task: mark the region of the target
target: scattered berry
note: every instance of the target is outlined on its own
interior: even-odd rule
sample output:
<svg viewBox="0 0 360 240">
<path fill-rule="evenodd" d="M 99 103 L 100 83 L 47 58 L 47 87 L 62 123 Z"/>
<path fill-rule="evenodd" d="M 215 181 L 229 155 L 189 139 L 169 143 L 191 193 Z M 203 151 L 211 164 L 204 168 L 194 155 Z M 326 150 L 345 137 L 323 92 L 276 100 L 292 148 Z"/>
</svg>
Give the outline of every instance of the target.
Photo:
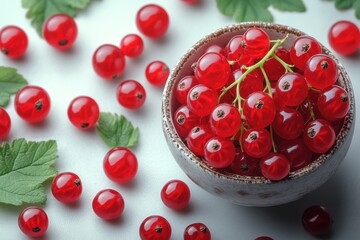
<svg viewBox="0 0 360 240">
<path fill-rule="evenodd" d="M 181 210 L 185 208 L 189 203 L 190 199 L 190 190 L 186 183 L 182 181 L 178 180 L 171 180 L 165 184 L 161 191 L 161 198 L 163 203 L 169 208 L 175 210 Z"/>
<path fill-rule="evenodd" d="M 143 86 L 138 82 L 134 80 L 126 80 L 121 82 L 117 88 L 116 96 L 119 103 L 124 107 L 130 109 L 137 109 L 141 107 L 145 102 L 146 98 L 146 92 Z"/>
<path fill-rule="evenodd" d="M 205 224 L 201 223 L 193 223 L 189 225 L 188 225 L 185 230 L 184 233 L 184 240 L 211 240 L 211 233 L 207 226 Z"/>
<path fill-rule="evenodd" d="M 160 216 L 154 215 L 148 217 L 144 219 L 139 228 L 139 233 L 141 240 L 170 240 L 172 229 L 171 231 L 171 226 L 167 220 L 164 217 Z"/>
<path fill-rule="evenodd" d="M 142 53 L 144 48 L 144 44 L 142 39 L 139 35 L 135 34 L 128 34 L 122 38 L 120 43 L 120 47 L 125 56 L 132 58 L 136 58 L 139 57 Z"/>
<path fill-rule="evenodd" d="M 154 4 L 149 4 L 144 6 L 137 12 L 136 19 L 136 25 L 140 32 L 144 34 L 145 36 L 150 38 L 155 39 L 162 37 L 166 32 L 168 28 L 169 24 L 169 17 L 165 9 L 158 5 Z"/>
<path fill-rule="evenodd" d="M 146 78 L 150 84 L 157 86 L 161 86 L 165 84 L 170 73 L 169 67 L 163 62 L 161 61 L 153 61 L 147 65 L 145 72 Z"/>
<path fill-rule="evenodd" d="M 314 205 L 307 208 L 304 212 L 302 216 L 302 223 L 305 230 L 311 234 L 315 236 L 319 237 L 330 234 L 332 227 L 333 220 L 330 214 L 326 208 L 322 206 L 318 205 Z"/>
<path fill-rule="evenodd" d="M 95 100 L 90 97 L 86 96 L 79 96 L 72 100 L 70 104 L 69 105 L 67 113 L 68 113 L 68 117 L 71 123 L 76 127 L 80 129 L 88 129 L 93 127 L 97 122 L 100 116 L 100 111 L 98 105 Z"/>
<path fill-rule="evenodd" d="M 6 26 L 0 30 L 0 51 L 5 55 L 10 58 L 19 58 L 24 55 L 27 49 L 28 45 L 28 38 L 25 32 L 20 28 L 16 26 Z"/>
<path fill-rule="evenodd" d="M 82 190 L 82 184 L 80 179 L 75 173 L 69 172 L 64 172 L 59 174 L 53 179 L 52 186 L 51 188 L 53 196 L 59 201 L 63 203 L 71 203 L 76 201 L 81 196 Z"/>
<path fill-rule="evenodd" d="M 11 119 L 9 115 L 5 109 L 1 107 L 0 108 L 0 140 L 2 140 L 6 139 L 10 132 L 11 128 Z"/>
<path fill-rule="evenodd" d="M 124 209 L 125 204 L 123 198 L 120 193 L 112 189 L 105 189 L 97 193 L 92 202 L 92 206 L 93 210 L 97 216 L 105 220 L 111 220 L 116 219 L 120 217 Z"/>
<path fill-rule="evenodd" d="M 42 208 L 36 207 L 28 207 L 21 212 L 18 218 L 18 223 L 19 227 L 23 233 L 30 237 L 38 237 L 42 236 L 46 233 L 48 226 L 48 217 L 46 213 Z"/>
<path fill-rule="evenodd" d="M 273 240 L 273 238 L 266 236 L 261 236 L 259 237 L 258 237 L 254 240 Z"/>
<path fill-rule="evenodd" d="M 358 26 L 353 23 L 349 21 L 346 21 L 342 20 L 344 21 L 339 21 L 333 24 L 330 29 L 328 35 L 328 40 L 331 46 L 334 50 L 340 54 L 345 55 L 349 55 L 353 54 L 358 51 L 358 50 L 360 46 L 360 32 Z"/>
</svg>

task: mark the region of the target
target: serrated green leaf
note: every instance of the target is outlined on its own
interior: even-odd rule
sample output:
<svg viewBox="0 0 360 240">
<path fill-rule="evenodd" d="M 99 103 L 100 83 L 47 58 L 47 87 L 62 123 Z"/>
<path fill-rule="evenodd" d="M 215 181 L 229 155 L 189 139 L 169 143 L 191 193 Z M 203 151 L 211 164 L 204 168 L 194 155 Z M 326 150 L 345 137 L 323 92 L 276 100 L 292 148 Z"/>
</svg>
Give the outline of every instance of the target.
<svg viewBox="0 0 360 240">
<path fill-rule="evenodd" d="M 97 130 L 98 134 L 107 145 L 112 148 L 121 146 L 128 147 L 135 147 L 138 141 L 139 129 L 134 127 L 132 123 L 125 118 L 124 116 L 110 113 L 101 113 L 100 117 L 97 124 Z"/>
<path fill-rule="evenodd" d="M 272 22 L 273 20 L 272 15 L 268 9 L 269 5 L 269 0 L 216 0 L 217 6 L 221 13 L 227 16 L 232 16 L 234 20 L 238 22 L 247 21 L 261 21 Z"/>
<path fill-rule="evenodd" d="M 17 69 L 9 67 L 6 67 L 0 66 L 0 106 L 4 107 L 8 105 L 10 98 L 11 94 L 15 94 L 19 90 L 28 84 L 24 77 L 18 73 L 17 74 Z"/>
<path fill-rule="evenodd" d="M 356 0 L 356 2 L 355 2 L 353 7 L 355 8 L 355 15 L 357 19 L 360 19 L 360 0 Z"/>
<path fill-rule="evenodd" d="M 61 13 L 68 14 L 74 18 L 78 11 L 87 7 L 92 0 L 22 0 L 22 6 L 28 10 L 26 16 L 26 17 L 30 19 L 32 24 L 35 28 L 40 36 L 42 37 L 42 28 L 43 24 L 46 19 L 54 14 Z"/>
<path fill-rule="evenodd" d="M 270 0 L 271 5 L 275 8 L 282 11 L 289 11 L 302 12 L 306 11 L 306 8 L 302 0 Z"/>
<path fill-rule="evenodd" d="M 355 1 L 356 0 L 335 0 L 335 4 L 336 8 L 341 9 L 339 10 L 343 10 L 348 9 L 352 7 Z"/>
<path fill-rule="evenodd" d="M 47 141 L 35 142 L 30 141 L 28 142 L 24 139 L 16 139 L 11 144 L 4 142 L 0 147 L 0 202 L 15 205 L 20 205 L 24 203 L 39 203 L 43 204 L 46 200 L 46 195 L 44 191 L 43 182 L 55 176 L 57 172 L 51 165 L 53 165 L 57 157 L 57 146 L 56 141 L 52 140 Z"/>
</svg>

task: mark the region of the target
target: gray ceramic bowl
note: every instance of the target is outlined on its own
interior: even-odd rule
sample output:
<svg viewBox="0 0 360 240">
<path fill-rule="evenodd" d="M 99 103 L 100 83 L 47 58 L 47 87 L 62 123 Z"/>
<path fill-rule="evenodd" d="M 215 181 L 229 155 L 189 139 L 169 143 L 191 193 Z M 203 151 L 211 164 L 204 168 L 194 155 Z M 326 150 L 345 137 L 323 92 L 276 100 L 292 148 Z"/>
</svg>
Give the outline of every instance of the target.
<svg viewBox="0 0 360 240">
<path fill-rule="evenodd" d="M 182 169 L 192 181 L 210 193 L 228 200 L 239 205 L 250 206 L 272 206 L 287 203 L 295 200 L 316 189 L 324 183 L 333 175 L 348 151 L 353 136 L 355 121 L 355 108 L 354 95 L 349 77 L 344 68 L 327 48 L 323 47 L 323 52 L 333 58 L 337 62 L 339 69 L 339 75 L 338 84 L 347 90 L 350 96 L 351 101 L 350 110 L 346 117 L 343 125 L 333 147 L 327 153 L 320 156 L 313 162 L 304 168 L 291 173 L 287 179 L 277 182 L 271 182 L 263 177 L 252 177 L 242 176 L 215 169 L 210 166 L 191 152 L 180 138 L 175 129 L 173 122 L 173 115 L 178 105 L 175 100 L 174 91 L 177 82 L 183 77 L 192 73 L 191 65 L 205 52 L 206 48 L 213 44 L 218 44 L 223 46 L 235 35 L 244 33 L 248 28 L 255 27 L 259 27 L 265 30 L 269 35 L 271 39 L 280 39 L 289 33 L 289 37 L 283 45 L 285 48 L 289 49 L 293 40 L 298 36 L 306 34 L 296 29 L 281 25 L 266 23 L 247 22 L 226 27 L 220 29 L 198 41 L 190 50 L 183 55 L 171 74 L 165 87 L 162 99 L 162 117 L 163 131 L 167 141 L 168 146 L 177 162 Z"/>
</svg>

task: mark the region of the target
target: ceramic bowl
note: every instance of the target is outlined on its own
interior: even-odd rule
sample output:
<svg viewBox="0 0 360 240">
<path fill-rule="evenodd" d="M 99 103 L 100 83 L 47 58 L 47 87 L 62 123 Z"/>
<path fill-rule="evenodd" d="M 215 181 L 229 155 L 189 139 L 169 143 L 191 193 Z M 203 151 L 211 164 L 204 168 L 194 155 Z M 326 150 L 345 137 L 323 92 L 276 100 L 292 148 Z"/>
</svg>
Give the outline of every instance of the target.
<svg viewBox="0 0 360 240">
<path fill-rule="evenodd" d="M 243 34 L 248 28 L 255 27 L 259 27 L 266 31 L 269 35 L 271 39 L 281 39 L 288 33 L 288 37 L 283 47 L 289 49 L 295 37 L 306 34 L 298 30 L 287 26 L 269 23 L 249 22 L 228 26 L 220 29 L 206 36 L 200 40 L 194 45 L 182 56 L 170 75 L 164 90 L 162 98 L 162 119 L 163 131 L 169 148 L 175 159 L 180 167 L 193 182 L 210 193 L 228 200 L 236 204 L 247 206 L 271 206 L 283 204 L 293 201 L 316 189 L 323 184 L 333 175 L 345 156 L 349 148 L 353 136 L 355 121 L 355 109 L 354 94 L 349 77 L 345 69 L 328 49 L 323 46 L 323 53 L 329 55 L 337 62 L 339 70 L 339 75 L 338 84 L 342 87 L 346 89 L 349 94 L 351 103 L 349 112 L 345 118 L 344 123 L 336 139 L 334 146 L 326 153 L 321 155 L 314 161 L 302 169 L 293 172 L 284 180 L 276 182 L 272 182 L 263 177 L 250 177 L 238 175 L 213 168 L 190 151 L 181 139 L 175 129 L 173 121 L 173 116 L 175 111 L 179 105 L 176 101 L 174 91 L 177 82 L 185 76 L 193 74 L 191 66 L 205 51 L 210 45 L 217 44 L 223 47 L 234 35 Z"/>
</svg>

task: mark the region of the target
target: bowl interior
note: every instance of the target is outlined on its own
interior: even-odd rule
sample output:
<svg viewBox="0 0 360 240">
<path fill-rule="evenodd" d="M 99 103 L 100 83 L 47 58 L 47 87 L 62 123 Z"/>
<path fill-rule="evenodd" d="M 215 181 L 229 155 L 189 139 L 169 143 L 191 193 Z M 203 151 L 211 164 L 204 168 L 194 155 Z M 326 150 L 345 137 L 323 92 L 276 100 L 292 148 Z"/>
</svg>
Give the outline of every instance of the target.
<svg viewBox="0 0 360 240">
<path fill-rule="evenodd" d="M 169 78 L 165 87 L 163 97 L 163 121 L 168 127 L 168 133 L 174 142 L 184 155 L 189 156 L 191 160 L 195 164 L 204 169 L 223 178 L 227 178 L 236 181 L 241 181 L 245 183 L 262 183 L 267 184 L 271 182 L 264 177 L 249 177 L 236 174 L 213 168 L 190 151 L 176 132 L 173 122 L 173 114 L 180 105 L 176 102 L 174 91 L 176 84 L 185 76 L 193 74 L 192 65 L 206 50 L 210 46 L 216 44 L 224 47 L 231 38 L 236 35 L 242 35 L 248 28 L 257 27 L 264 29 L 268 34 L 272 40 L 283 39 L 287 34 L 288 36 L 282 46 L 289 50 L 292 43 L 298 36 L 306 34 L 296 29 L 286 26 L 268 23 L 249 22 L 229 26 L 218 30 L 211 34 L 206 36 L 200 40 L 180 59 Z M 345 118 L 343 125 L 338 135 L 335 143 L 331 150 L 326 153 L 321 155 L 314 161 L 305 167 L 296 171 L 292 172 L 286 180 L 300 177 L 310 172 L 315 171 L 324 162 L 330 160 L 335 151 L 342 145 L 350 130 L 353 124 L 355 112 L 354 95 L 349 77 L 345 70 L 333 54 L 325 47 L 322 44 L 323 53 L 330 56 L 337 62 L 339 70 L 339 76 L 337 84 L 344 88 L 349 94 L 350 98 L 350 108 L 349 112 Z"/>
</svg>

